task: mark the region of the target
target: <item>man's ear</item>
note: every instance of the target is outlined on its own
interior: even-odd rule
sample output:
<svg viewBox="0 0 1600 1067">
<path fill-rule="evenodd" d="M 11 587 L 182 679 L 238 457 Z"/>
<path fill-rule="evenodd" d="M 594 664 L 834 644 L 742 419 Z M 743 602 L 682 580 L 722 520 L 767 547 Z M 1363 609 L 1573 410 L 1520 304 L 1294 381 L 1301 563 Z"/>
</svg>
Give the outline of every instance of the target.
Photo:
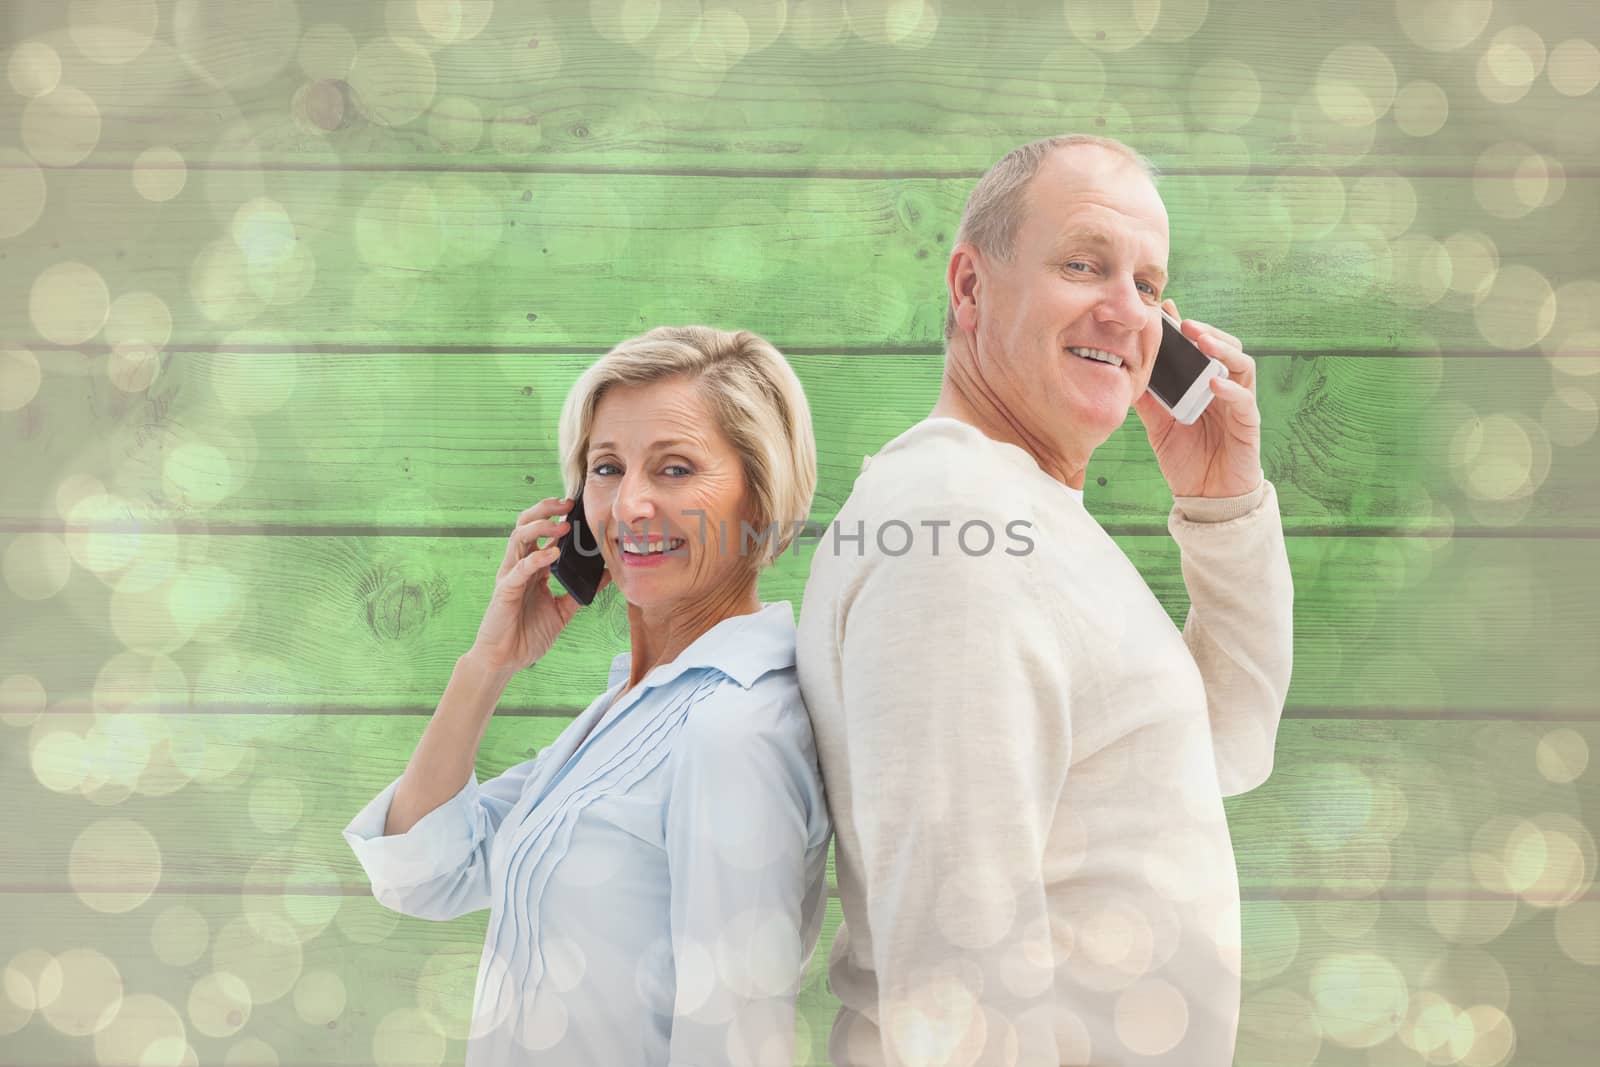
<svg viewBox="0 0 1600 1067">
<path fill-rule="evenodd" d="M 977 249 L 969 243 L 963 242 L 956 245 L 947 268 L 947 282 L 950 298 L 954 305 L 955 319 L 958 326 L 965 330 L 975 330 L 977 322 L 977 304 L 980 281 Z"/>
</svg>

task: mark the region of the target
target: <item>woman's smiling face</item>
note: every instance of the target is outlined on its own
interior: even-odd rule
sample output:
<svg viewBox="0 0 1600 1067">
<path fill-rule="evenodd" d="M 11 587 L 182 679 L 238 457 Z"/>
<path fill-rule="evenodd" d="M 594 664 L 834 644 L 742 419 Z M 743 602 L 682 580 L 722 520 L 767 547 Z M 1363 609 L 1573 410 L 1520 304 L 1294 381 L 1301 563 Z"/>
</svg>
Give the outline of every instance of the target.
<svg viewBox="0 0 1600 1067">
<path fill-rule="evenodd" d="M 751 558 L 741 558 L 741 521 L 753 522 L 745 508 L 746 483 L 742 461 L 730 442 L 723 436 L 698 387 L 687 379 L 679 377 L 641 385 L 615 385 L 605 390 L 596 406 L 585 463 L 584 507 L 587 520 L 613 578 L 628 602 L 642 607 L 697 602 L 749 573 Z M 670 551 L 644 557 L 624 552 L 623 539 L 630 543 L 664 543 Z"/>
</svg>

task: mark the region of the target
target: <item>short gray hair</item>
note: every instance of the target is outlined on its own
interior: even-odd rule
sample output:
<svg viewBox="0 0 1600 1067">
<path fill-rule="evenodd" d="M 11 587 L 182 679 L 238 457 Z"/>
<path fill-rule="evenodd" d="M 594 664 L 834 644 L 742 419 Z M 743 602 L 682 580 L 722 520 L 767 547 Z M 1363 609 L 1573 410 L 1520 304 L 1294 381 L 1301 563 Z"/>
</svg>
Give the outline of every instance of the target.
<svg viewBox="0 0 1600 1067">
<path fill-rule="evenodd" d="M 741 458 L 748 498 L 754 501 L 755 531 L 763 548 L 754 557 L 753 570 L 769 565 L 790 545 L 809 516 L 817 481 L 816 448 L 808 402 L 800 381 L 787 360 L 770 342 L 750 331 L 731 332 L 700 325 L 655 327 L 643 335 L 620 342 L 582 373 L 569 391 L 559 421 L 558 438 L 565 497 L 574 498 L 582 491 L 595 412 L 602 394 L 614 384 L 636 385 L 682 377 L 699 385 L 720 431 Z M 730 531 L 742 548 L 745 544 L 743 531 Z"/>
<path fill-rule="evenodd" d="M 1026 189 L 1044 160 L 1055 151 L 1077 145 L 1094 145 L 1120 156 L 1154 183 L 1161 172 L 1149 159 L 1121 141 L 1091 134 L 1067 134 L 1040 139 L 1013 149 L 992 166 L 980 179 L 969 195 L 955 237 L 955 243 L 969 242 L 987 256 L 1008 263 L 1015 251 L 1016 236 L 1026 212 Z M 953 337 L 956 327 L 954 307 L 947 293 L 944 337 L 947 342 Z"/>
</svg>

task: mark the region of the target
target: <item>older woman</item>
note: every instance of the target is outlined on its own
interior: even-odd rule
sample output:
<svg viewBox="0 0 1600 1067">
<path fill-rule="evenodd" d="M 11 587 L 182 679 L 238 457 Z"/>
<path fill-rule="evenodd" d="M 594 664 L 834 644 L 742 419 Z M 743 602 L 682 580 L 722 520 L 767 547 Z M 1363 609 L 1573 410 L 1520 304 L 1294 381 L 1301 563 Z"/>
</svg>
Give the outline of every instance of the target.
<svg viewBox="0 0 1600 1067">
<path fill-rule="evenodd" d="M 757 574 L 790 544 L 816 488 L 815 449 L 804 390 L 783 357 L 759 336 L 700 327 L 662 327 L 618 345 L 582 375 L 567 398 L 558 432 L 567 497 L 545 499 L 520 515 L 499 570 L 491 605 L 402 776 L 371 800 L 344 830 L 382 905 L 435 921 L 491 909 L 476 985 L 467 1063 L 646 1065 L 790 1063 L 797 987 L 819 933 L 825 900 L 825 862 L 830 830 L 809 722 L 796 682 L 794 610 L 789 602 L 760 603 Z M 614 584 L 626 600 L 632 650 L 613 659 L 608 686 L 542 753 L 480 785 L 472 772 L 476 752 L 497 699 L 513 674 L 541 658 L 579 609 L 569 594 L 551 595 L 547 578 L 578 494 L 606 565 L 602 586 Z"/>
</svg>

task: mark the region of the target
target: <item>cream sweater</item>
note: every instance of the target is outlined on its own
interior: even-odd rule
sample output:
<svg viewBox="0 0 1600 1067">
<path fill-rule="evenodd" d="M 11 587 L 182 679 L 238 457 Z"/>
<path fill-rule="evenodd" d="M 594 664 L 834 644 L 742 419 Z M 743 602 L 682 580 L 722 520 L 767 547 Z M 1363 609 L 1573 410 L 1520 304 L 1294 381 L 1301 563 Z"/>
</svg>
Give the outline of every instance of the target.
<svg viewBox="0 0 1600 1067">
<path fill-rule="evenodd" d="M 1176 498 L 1168 523 L 1192 604 L 1181 634 L 1127 557 L 1085 509 L 1082 494 L 1045 474 L 1028 452 L 951 418 L 926 418 L 865 459 L 852 493 L 817 548 L 798 625 L 798 668 L 836 834 L 836 867 L 844 922 L 830 952 L 830 988 L 841 1003 L 827 1046 L 837 1065 L 981 1064 L 1222 1067 L 1232 1062 L 1240 999 L 1239 882 L 1222 799 L 1265 781 L 1290 677 L 1292 585 L 1273 485 L 1231 499 Z"/>
</svg>

